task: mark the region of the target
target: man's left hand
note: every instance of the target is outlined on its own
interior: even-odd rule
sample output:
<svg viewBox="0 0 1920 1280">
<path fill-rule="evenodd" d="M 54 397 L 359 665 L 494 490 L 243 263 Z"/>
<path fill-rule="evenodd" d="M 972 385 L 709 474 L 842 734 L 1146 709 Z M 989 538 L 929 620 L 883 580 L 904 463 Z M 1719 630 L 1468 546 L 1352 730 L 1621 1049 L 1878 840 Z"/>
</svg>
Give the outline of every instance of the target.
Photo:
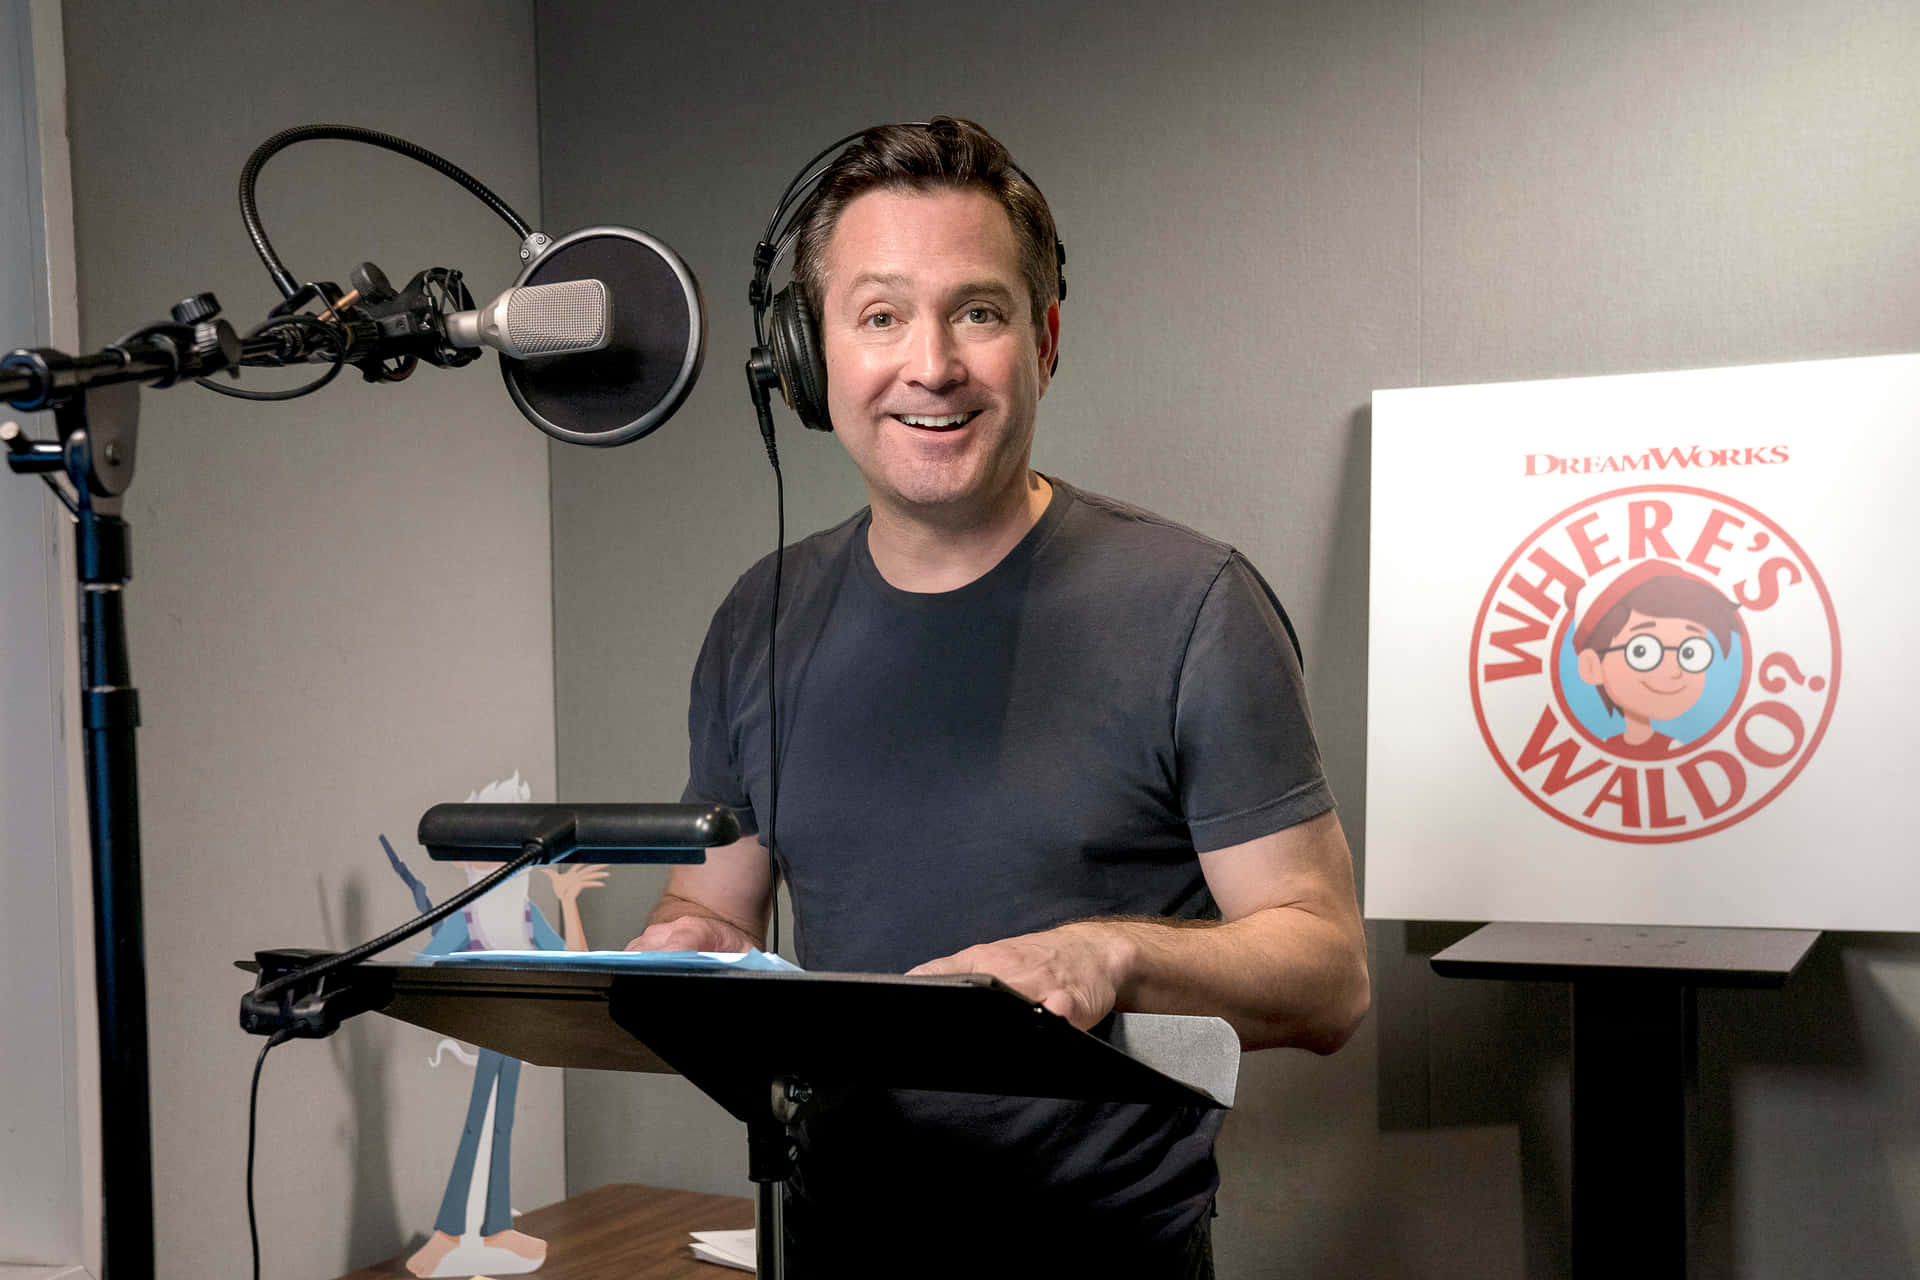
<svg viewBox="0 0 1920 1280">
<path fill-rule="evenodd" d="M 1115 1006 L 1125 944 L 1118 927 L 1090 921 L 1068 924 L 1053 929 L 975 946 L 913 968 L 910 975 L 987 973 L 1085 1031 L 1101 1021 Z"/>
</svg>

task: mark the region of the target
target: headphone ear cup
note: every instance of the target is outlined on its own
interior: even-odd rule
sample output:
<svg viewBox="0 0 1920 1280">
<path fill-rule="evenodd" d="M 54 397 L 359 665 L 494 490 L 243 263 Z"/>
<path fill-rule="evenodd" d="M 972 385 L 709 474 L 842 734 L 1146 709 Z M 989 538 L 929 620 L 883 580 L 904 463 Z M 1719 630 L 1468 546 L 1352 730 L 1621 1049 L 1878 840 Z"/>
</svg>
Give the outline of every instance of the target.
<svg viewBox="0 0 1920 1280">
<path fill-rule="evenodd" d="M 817 325 L 809 307 L 795 285 L 790 284 L 775 295 L 769 311 L 769 344 L 787 401 L 805 427 L 822 431 L 833 430 L 827 403 L 827 375 Z"/>
</svg>

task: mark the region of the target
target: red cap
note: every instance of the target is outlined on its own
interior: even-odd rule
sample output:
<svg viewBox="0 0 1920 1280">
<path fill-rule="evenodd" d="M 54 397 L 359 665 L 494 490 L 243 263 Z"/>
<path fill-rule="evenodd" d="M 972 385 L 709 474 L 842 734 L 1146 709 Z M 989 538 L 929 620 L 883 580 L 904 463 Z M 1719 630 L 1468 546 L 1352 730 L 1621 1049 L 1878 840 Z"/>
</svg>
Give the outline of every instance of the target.
<svg viewBox="0 0 1920 1280">
<path fill-rule="evenodd" d="M 1593 578 L 1574 595 L 1574 605 L 1578 611 L 1573 640 L 1575 653 L 1589 648 L 1593 630 L 1606 615 L 1630 593 L 1649 582 L 1662 578 L 1687 579 L 1716 590 L 1702 580 L 1668 560 L 1648 559 L 1627 565 L 1616 571 L 1604 571 Z M 1598 584 L 1590 603 L 1582 607 L 1579 598 Z"/>
</svg>

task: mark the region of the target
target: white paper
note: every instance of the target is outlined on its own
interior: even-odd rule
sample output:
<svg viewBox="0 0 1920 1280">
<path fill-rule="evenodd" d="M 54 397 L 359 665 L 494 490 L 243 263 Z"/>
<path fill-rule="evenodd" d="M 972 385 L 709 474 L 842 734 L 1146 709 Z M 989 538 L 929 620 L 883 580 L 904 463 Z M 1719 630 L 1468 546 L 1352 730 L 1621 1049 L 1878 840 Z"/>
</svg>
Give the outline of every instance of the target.
<svg viewBox="0 0 1920 1280">
<path fill-rule="evenodd" d="M 701 1260 L 752 1272 L 757 1269 L 756 1233 L 752 1227 L 747 1229 L 698 1231 L 692 1232 L 692 1252 Z"/>
</svg>

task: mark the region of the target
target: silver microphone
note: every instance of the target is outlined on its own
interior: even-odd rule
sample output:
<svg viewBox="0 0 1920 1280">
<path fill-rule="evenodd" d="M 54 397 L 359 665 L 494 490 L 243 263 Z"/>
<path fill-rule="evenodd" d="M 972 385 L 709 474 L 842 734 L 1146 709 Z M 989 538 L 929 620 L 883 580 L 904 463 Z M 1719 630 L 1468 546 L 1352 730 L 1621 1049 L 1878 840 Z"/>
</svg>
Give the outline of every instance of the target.
<svg viewBox="0 0 1920 1280">
<path fill-rule="evenodd" d="M 581 279 L 550 284 L 510 287 L 483 309 L 449 313 L 444 317 L 447 342 L 456 348 L 473 348 L 485 345 L 515 359 L 596 351 L 607 346 L 613 335 L 612 297 L 606 285 L 597 279 Z"/>
</svg>

